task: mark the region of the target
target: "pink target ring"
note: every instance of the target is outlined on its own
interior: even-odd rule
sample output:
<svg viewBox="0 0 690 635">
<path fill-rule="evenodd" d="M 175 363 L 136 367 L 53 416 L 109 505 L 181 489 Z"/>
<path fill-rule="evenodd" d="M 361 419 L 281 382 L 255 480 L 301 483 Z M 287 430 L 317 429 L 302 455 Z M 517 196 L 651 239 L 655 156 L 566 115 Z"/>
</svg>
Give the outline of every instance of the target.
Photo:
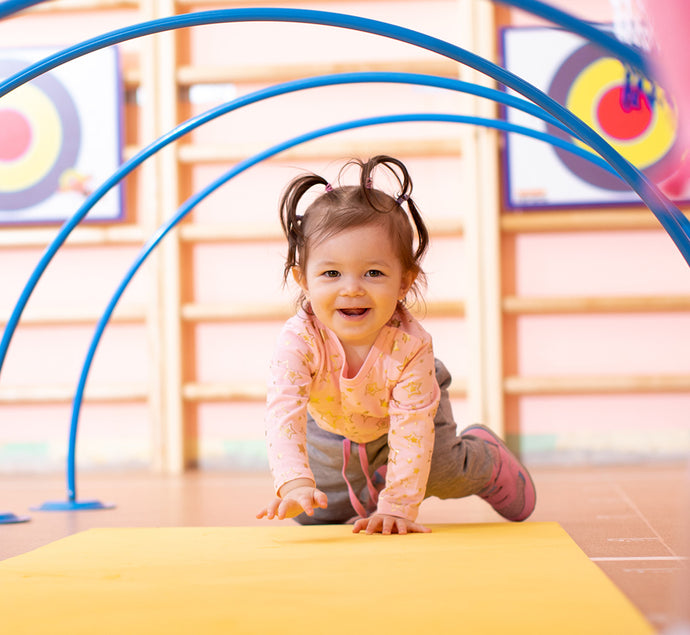
<svg viewBox="0 0 690 635">
<path fill-rule="evenodd" d="M 30 124 L 26 117 L 20 112 L 14 109 L 0 108 L 0 161 L 12 161 L 17 159 L 24 155 L 30 148 L 32 140 L 32 129 Z"/>
</svg>

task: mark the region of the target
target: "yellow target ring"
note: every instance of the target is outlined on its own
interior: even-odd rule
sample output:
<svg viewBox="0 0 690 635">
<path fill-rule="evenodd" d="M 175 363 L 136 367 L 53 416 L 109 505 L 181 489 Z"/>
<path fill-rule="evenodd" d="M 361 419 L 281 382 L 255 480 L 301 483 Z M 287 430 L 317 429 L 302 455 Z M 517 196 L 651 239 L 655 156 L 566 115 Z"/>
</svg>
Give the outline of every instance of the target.
<svg viewBox="0 0 690 635">
<path fill-rule="evenodd" d="M 651 118 L 644 132 L 628 140 L 622 140 L 608 134 L 605 127 L 601 125 L 597 111 L 600 101 L 608 91 L 625 85 L 625 69 L 618 60 L 610 58 L 601 58 L 584 67 L 573 82 L 568 94 L 566 106 L 607 141 L 626 159 L 642 170 L 662 159 L 672 147 L 676 139 L 676 116 L 664 98 L 657 99 L 651 110 Z M 625 117 L 625 112 L 621 109 L 620 116 Z"/>
<path fill-rule="evenodd" d="M 0 192 L 15 192 L 29 188 L 51 169 L 58 158 L 63 141 L 63 133 L 60 116 L 55 105 L 44 92 L 31 85 L 24 85 L 8 94 L 0 100 L 0 107 L 11 109 L 21 112 L 30 124 L 32 131 L 32 140 L 28 150 L 15 160 L 0 162 Z"/>
</svg>

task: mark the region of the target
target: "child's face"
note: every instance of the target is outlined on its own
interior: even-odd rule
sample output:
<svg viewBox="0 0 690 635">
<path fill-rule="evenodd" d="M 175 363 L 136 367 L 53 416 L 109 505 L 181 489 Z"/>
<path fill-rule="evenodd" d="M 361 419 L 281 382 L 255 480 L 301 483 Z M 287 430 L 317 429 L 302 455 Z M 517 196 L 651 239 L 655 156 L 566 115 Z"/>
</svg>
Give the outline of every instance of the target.
<svg viewBox="0 0 690 635">
<path fill-rule="evenodd" d="M 364 352 L 372 346 L 379 332 L 392 316 L 399 300 L 403 299 L 414 280 L 414 275 L 409 272 L 404 272 L 387 231 L 382 226 L 374 224 L 345 230 L 324 240 L 311 248 L 305 272 L 296 268 L 293 275 L 304 291 L 317 318 L 335 333 L 345 348 L 352 347 Z"/>
</svg>

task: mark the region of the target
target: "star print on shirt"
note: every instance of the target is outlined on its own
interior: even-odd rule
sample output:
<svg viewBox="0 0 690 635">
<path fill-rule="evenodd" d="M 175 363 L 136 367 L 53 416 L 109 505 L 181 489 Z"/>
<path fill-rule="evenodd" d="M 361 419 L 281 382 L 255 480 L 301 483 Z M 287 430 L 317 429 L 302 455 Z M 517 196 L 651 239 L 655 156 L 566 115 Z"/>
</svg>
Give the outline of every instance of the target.
<svg viewBox="0 0 690 635">
<path fill-rule="evenodd" d="M 295 384 L 301 375 L 295 371 L 291 370 L 288 370 L 284 375 L 284 376 L 291 384 Z"/>
<path fill-rule="evenodd" d="M 377 395 L 384 389 L 374 382 L 366 384 L 366 393 L 369 395 Z"/>
<path fill-rule="evenodd" d="M 411 381 L 406 384 L 402 387 L 407 391 L 408 397 L 412 397 L 414 395 L 422 395 L 421 388 L 421 382 L 417 381 Z"/>
<path fill-rule="evenodd" d="M 293 423 L 289 423 L 289 424 L 281 426 L 281 434 L 287 438 L 292 439 L 292 437 L 299 434 L 299 431 L 295 427 Z"/>
<path fill-rule="evenodd" d="M 404 436 L 403 438 L 407 440 L 410 444 L 416 445 L 421 447 L 421 441 L 422 441 L 420 437 L 413 433 Z"/>
</svg>

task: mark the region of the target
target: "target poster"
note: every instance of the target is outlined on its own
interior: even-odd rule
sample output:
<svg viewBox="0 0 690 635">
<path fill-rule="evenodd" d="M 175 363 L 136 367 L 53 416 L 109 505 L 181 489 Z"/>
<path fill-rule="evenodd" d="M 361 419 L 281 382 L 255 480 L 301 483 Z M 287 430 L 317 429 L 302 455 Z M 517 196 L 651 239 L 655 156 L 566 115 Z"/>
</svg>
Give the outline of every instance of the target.
<svg viewBox="0 0 690 635">
<path fill-rule="evenodd" d="M 119 167 L 121 160 L 121 94 L 117 51 L 113 47 L 94 52 L 60 66 L 23 85 L 0 98 L 0 224 L 59 223 L 72 216 L 91 193 Z M 51 49 L 35 48 L 0 49 L 0 78 L 5 79 L 55 52 Z M 90 210 L 85 220 L 117 220 L 122 218 L 121 188 L 115 187 Z"/>
<path fill-rule="evenodd" d="M 578 36 L 558 29 L 539 27 L 517 27 L 503 29 L 503 62 L 505 68 L 541 90 L 581 119 L 599 134 L 623 156 L 661 187 L 672 182 L 676 173 L 682 173 L 681 151 L 677 143 L 677 121 L 674 108 L 660 87 L 656 86 L 654 95 L 647 81 L 648 91 L 636 90 L 637 84 L 626 81 L 626 69 L 620 61 Z M 570 152 L 547 143 L 517 134 L 508 134 L 503 154 L 506 209 L 518 210 L 568 207 L 629 205 L 641 202 L 636 193 L 619 177 Z M 565 132 L 534 117 L 506 107 L 506 120 L 574 142 L 573 138 Z M 687 192 L 676 191 L 673 199 L 688 199 Z"/>
</svg>

